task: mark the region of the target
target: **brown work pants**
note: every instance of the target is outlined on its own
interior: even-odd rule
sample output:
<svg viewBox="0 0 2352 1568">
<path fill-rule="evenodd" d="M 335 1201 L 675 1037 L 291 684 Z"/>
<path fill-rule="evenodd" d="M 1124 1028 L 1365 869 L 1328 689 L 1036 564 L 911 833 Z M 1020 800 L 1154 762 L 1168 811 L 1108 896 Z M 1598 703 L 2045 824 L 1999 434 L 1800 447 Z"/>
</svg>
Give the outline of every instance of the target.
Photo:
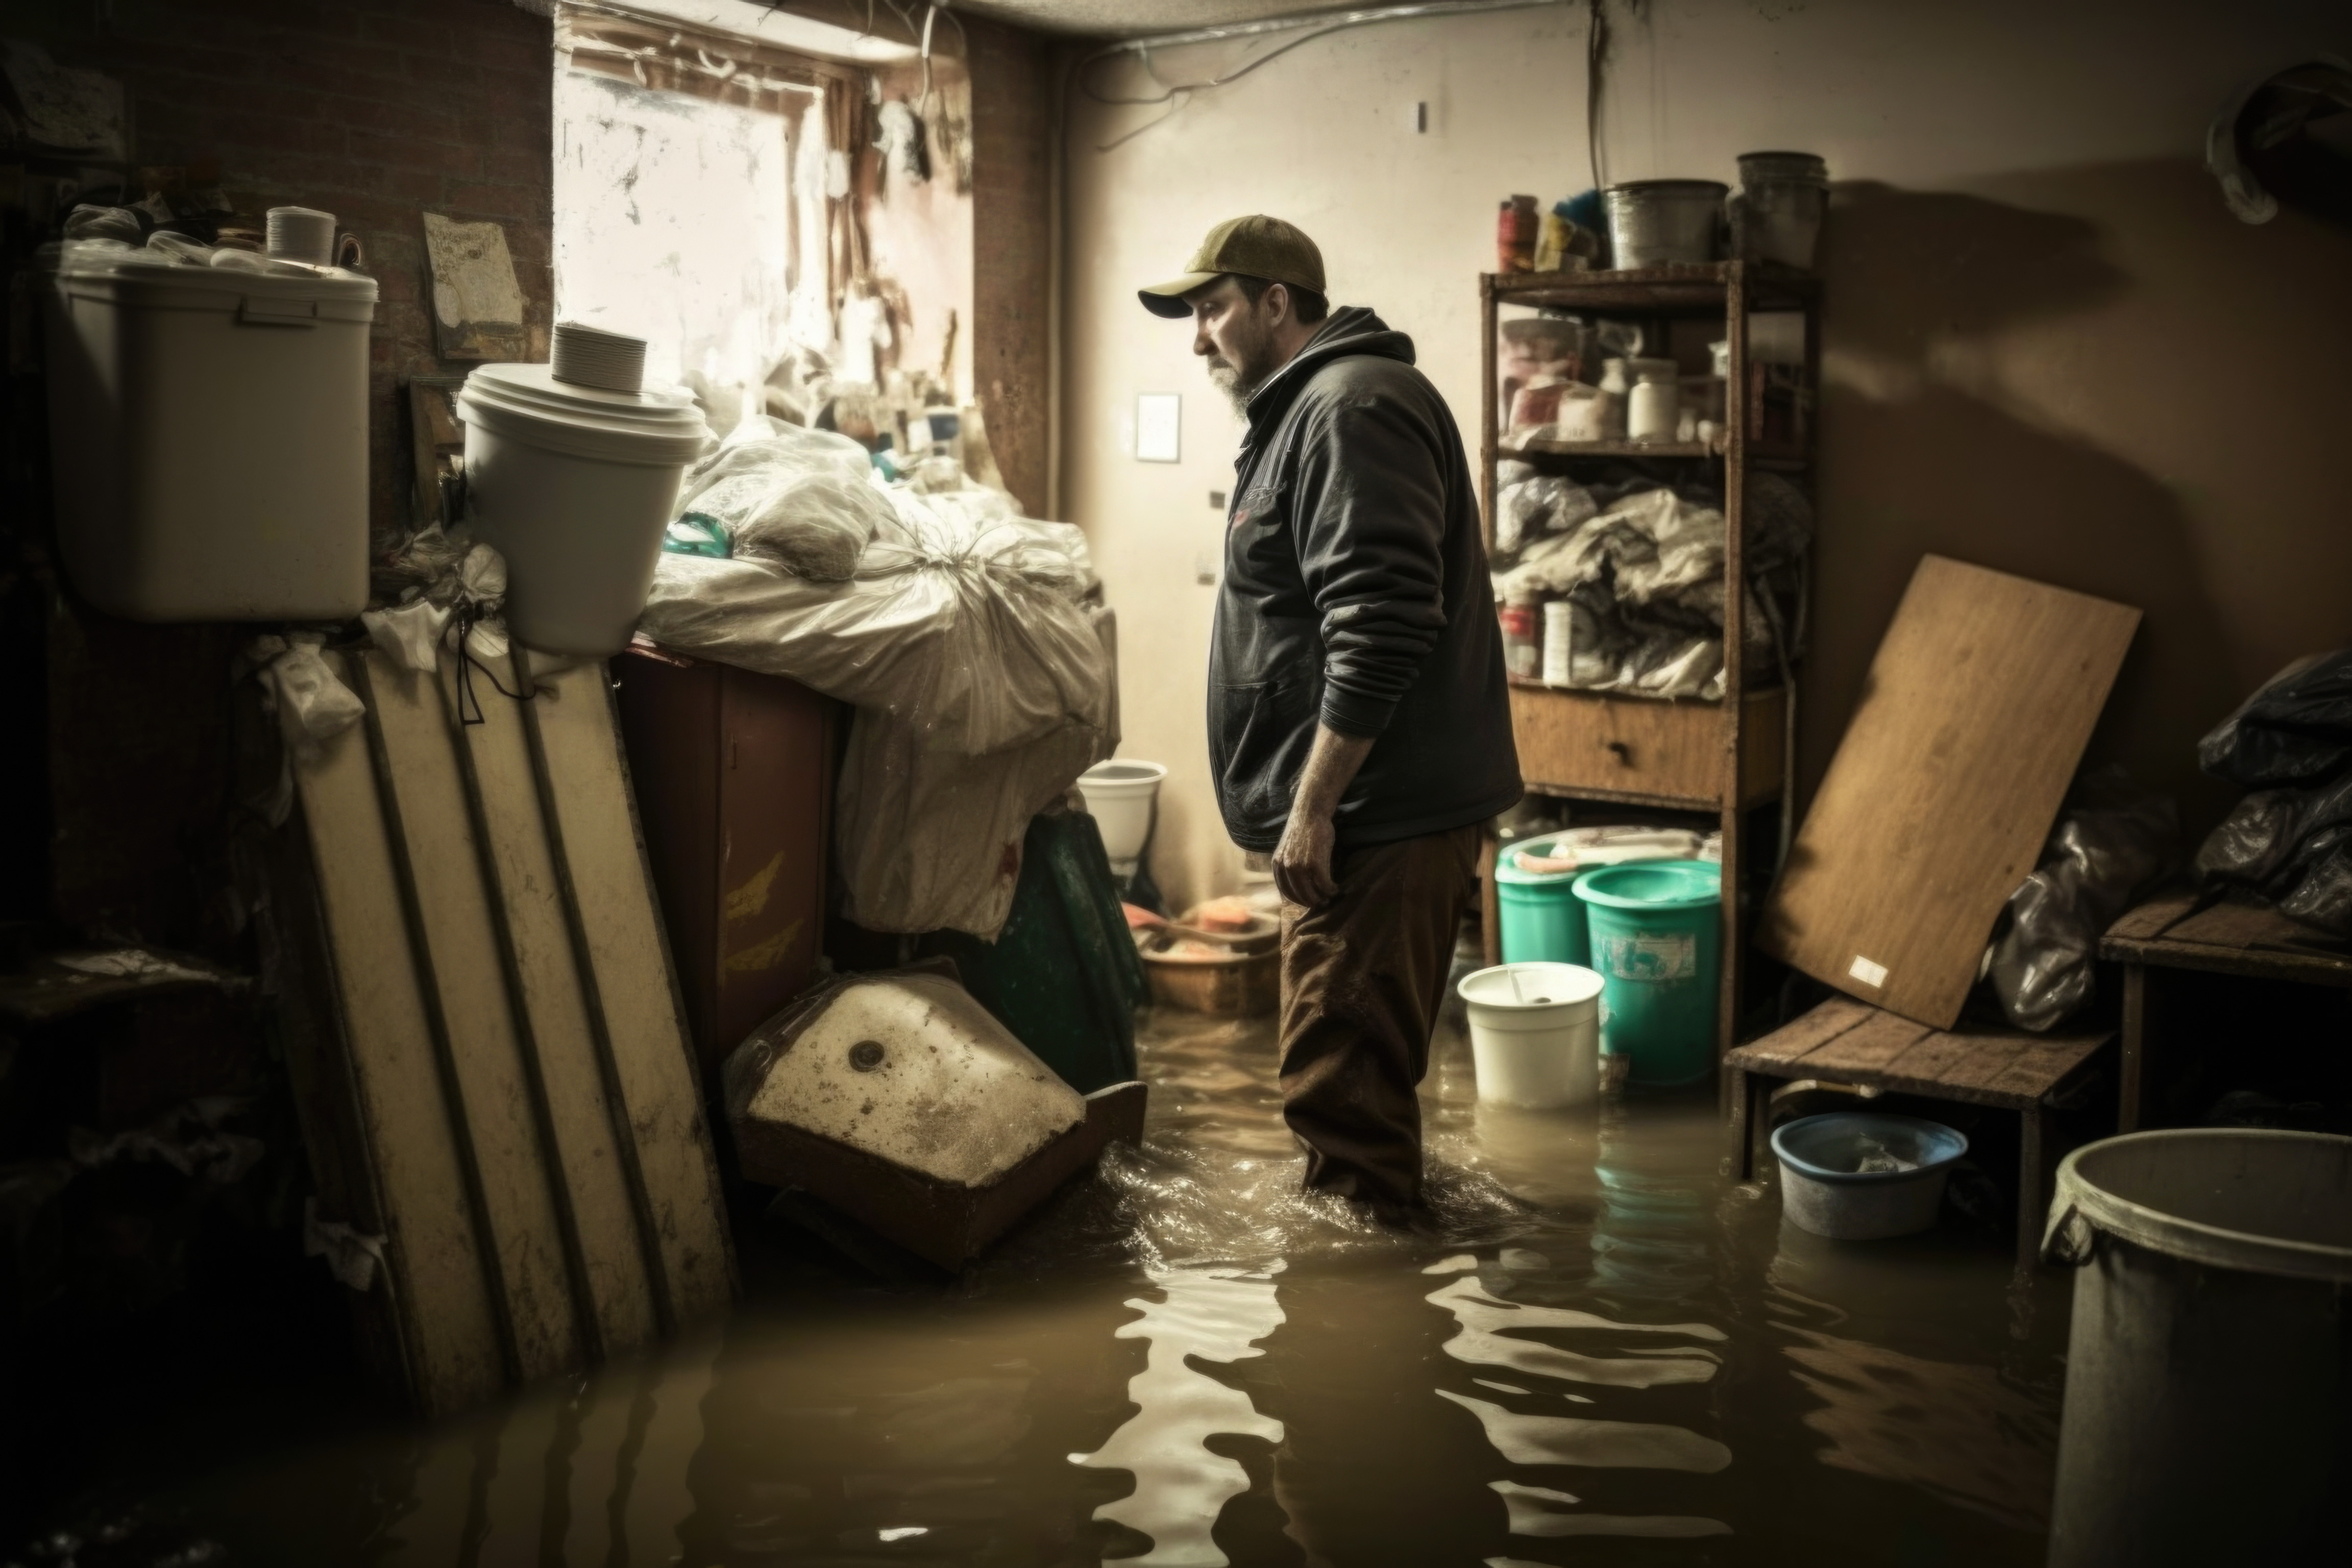
<svg viewBox="0 0 2352 1568">
<path fill-rule="evenodd" d="M 1337 894 L 1313 910 L 1286 902 L 1283 910 L 1280 1082 L 1286 1122 L 1307 1150 L 1306 1185 L 1386 1207 L 1411 1207 L 1420 1203 L 1423 1165 L 1417 1087 L 1426 1071 L 1432 1036 L 1444 998 L 1458 928 L 1474 884 L 1482 830 L 1475 825 L 1411 839 L 1339 850 L 1333 860 Z"/>
</svg>

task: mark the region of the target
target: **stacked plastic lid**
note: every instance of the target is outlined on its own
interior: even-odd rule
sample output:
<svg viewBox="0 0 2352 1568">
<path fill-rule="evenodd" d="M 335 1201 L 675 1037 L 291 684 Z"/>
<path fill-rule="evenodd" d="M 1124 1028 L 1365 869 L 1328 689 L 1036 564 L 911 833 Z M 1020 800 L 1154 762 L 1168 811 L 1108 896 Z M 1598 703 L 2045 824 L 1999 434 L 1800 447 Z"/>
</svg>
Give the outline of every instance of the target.
<svg viewBox="0 0 2352 1568">
<path fill-rule="evenodd" d="M 646 347 L 645 340 L 572 322 L 557 323 L 552 333 L 551 371 L 554 379 L 568 384 L 633 395 L 642 390 Z"/>
<path fill-rule="evenodd" d="M 682 388 L 616 391 L 561 380 L 550 364 L 489 363 L 470 372 L 457 404 L 461 418 L 485 431 L 556 453 L 612 461 L 654 464 L 689 464 L 700 457 L 711 436 L 698 406 Z"/>
<path fill-rule="evenodd" d="M 296 206 L 268 208 L 266 218 L 266 254 L 271 258 L 326 267 L 333 262 L 336 221 L 333 214 Z"/>
</svg>

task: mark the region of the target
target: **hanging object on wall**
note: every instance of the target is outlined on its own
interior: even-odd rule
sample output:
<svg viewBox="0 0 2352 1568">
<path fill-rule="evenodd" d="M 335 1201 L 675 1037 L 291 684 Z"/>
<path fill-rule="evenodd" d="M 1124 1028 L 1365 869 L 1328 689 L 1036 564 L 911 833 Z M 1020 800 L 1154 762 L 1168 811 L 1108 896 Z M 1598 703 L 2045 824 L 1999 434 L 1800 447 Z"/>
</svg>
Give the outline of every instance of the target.
<svg viewBox="0 0 2352 1568">
<path fill-rule="evenodd" d="M 515 361 L 530 358 L 524 322 L 524 303 L 503 226 L 494 221 L 465 221 L 430 211 L 422 214 L 428 258 L 436 353 L 445 360 Z"/>
<path fill-rule="evenodd" d="M 2352 222 L 2352 64 L 2334 55 L 2317 55 L 2308 61 L 2266 75 L 2231 96 L 2208 129 L 2207 162 L 2233 216 L 2249 224 L 2268 223 L 2283 205 L 2340 222 Z"/>
<path fill-rule="evenodd" d="M 877 136 L 875 143 L 891 174 L 921 184 L 930 177 L 924 121 L 904 100 L 883 100 L 877 110 Z"/>
</svg>

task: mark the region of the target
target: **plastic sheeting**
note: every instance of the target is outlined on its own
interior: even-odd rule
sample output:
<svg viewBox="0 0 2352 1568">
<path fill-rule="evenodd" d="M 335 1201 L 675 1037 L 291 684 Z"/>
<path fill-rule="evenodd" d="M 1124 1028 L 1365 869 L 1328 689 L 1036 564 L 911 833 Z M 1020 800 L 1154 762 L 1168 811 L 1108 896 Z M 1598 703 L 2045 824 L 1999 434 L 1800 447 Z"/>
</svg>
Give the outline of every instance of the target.
<svg viewBox="0 0 2352 1568">
<path fill-rule="evenodd" d="M 896 488 L 878 492 L 891 508 L 846 582 L 819 583 L 747 560 L 664 554 L 639 627 L 666 648 L 795 679 L 858 708 L 837 796 L 836 836 L 853 920 L 871 930 L 914 934 L 947 927 L 993 939 L 1010 910 L 1027 822 L 1117 745 L 1108 612 L 1089 602 L 1096 584 L 1083 536 L 1075 527 L 1020 518 L 1002 493 L 978 489 L 924 495 Z"/>
<path fill-rule="evenodd" d="M 2050 837 L 2042 861 L 2009 898 L 2007 927 L 1992 945 L 1988 974 L 2007 1019 L 2017 1027 L 2046 1032 L 2079 1011 L 2094 998 L 2098 940 L 2109 925 L 2177 865 L 2178 813 L 2169 799 L 2130 796 L 2112 779 L 2092 780 L 2094 801 L 2066 810 Z"/>
<path fill-rule="evenodd" d="M 1517 552 L 1517 563 L 1496 577 L 1497 599 L 1517 602 L 1563 598 L 1570 605 L 1570 683 L 1580 688 L 1716 700 L 1721 696 L 1726 521 L 1718 502 L 1698 493 L 1647 484 L 1587 488 L 1539 475 L 1509 485 L 1497 496 L 1497 557 Z M 1813 512 L 1804 495 L 1779 475 L 1759 472 L 1748 479 L 1744 654 L 1761 668 L 1779 668 L 1773 628 L 1780 602 L 1796 600 L 1797 568 L 1810 544 Z M 1803 632 L 1780 613 L 1788 658 L 1796 657 Z"/>
<path fill-rule="evenodd" d="M 2251 889 L 2291 917 L 2338 935 L 2352 936 L 2352 650 L 2340 650 L 2294 663 L 2274 677 L 2200 742 L 2199 758 L 2205 773 L 2257 788 L 2209 837 L 2197 856 L 2196 869 L 2209 882 Z"/>
<path fill-rule="evenodd" d="M 896 514 L 888 493 L 875 482 L 867 451 L 845 437 L 796 426 L 763 415 L 743 422 L 718 450 L 689 475 L 680 497 L 680 517 L 707 519 L 723 528 L 734 557 L 754 561 L 799 576 L 829 583 L 850 579 L 876 533 L 890 529 Z"/>
</svg>

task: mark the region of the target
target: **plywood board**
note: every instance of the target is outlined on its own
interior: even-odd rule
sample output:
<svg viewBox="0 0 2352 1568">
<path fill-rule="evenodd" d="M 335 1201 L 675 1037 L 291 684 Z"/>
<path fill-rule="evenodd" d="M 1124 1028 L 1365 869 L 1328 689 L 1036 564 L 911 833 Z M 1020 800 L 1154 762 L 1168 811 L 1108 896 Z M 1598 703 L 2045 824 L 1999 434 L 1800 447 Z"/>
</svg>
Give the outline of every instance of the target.
<svg viewBox="0 0 2352 1568">
<path fill-rule="evenodd" d="M 435 1413 L 477 1404 L 504 1385 L 576 1367 L 713 1314 L 731 1295 L 733 1275 L 719 1184 L 600 663 L 538 676 L 520 659 L 496 672 L 499 684 L 536 697 L 509 700 L 478 671 L 479 722 L 462 722 L 454 668 L 417 675 L 372 651 L 330 657 L 368 708 L 365 720 L 297 768 L 320 918 L 323 980 L 335 1025 L 299 1032 L 300 1073 L 320 1105 L 346 1093 L 349 1115 L 305 1115 L 314 1162 L 338 1178 L 321 1182 L 322 1218 L 382 1230 L 385 1267 L 367 1302 L 414 1403 Z"/>
<path fill-rule="evenodd" d="M 1760 921 L 1757 939 L 1762 950 L 1854 996 L 1942 1029 L 1956 1022 L 2003 903 L 2034 865 L 2141 616 L 2137 609 L 1931 555 L 1923 559 L 1873 663 L 1864 695 Z"/>
</svg>

